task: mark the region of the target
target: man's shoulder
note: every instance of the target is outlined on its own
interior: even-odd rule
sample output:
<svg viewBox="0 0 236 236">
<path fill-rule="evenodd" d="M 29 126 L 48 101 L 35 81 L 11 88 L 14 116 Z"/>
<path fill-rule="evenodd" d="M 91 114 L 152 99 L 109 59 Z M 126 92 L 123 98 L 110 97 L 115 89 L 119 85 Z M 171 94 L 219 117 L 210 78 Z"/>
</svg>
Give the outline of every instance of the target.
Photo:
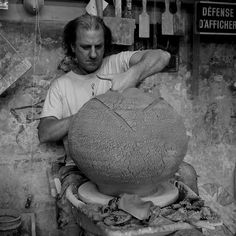
<svg viewBox="0 0 236 236">
<path fill-rule="evenodd" d="M 131 55 L 137 51 L 119 51 L 121 52 L 117 52 L 113 54 L 106 56 L 105 59 L 113 58 L 117 57 L 121 57 L 125 55 Z"/>
<path fill-rule="evenodd" d="M 131 57 L 138 51 L 121 51 L 121 52 L 110 55 L 104 58 L 103 64 L 101 68 L 101 70 L 105 70 L 105 73 L 120 73 L 125 71 L 129 68 L 129 64 Z"/>
<path fill-rule="evenodd" d="M 75 76 L 75 75 L 76 74 L 71 71 L 66 73 L 62 75 L 61 75 L 58 77 L 52 80 L 51 85 L 52 86 L 58 86 L 63 85 L 70 82 Z"/>
<path fill-rule="evenodd" d="M 104 58 L 104 62 L 117 61 L 115 62 L 119 61 L 117 62 L 124 60 L 125 60 L 125 61 L 130 59 L 132 55 L 136 53 L 138 51 L 120 51 L 122 52 L 118 52 L 111 55 L 107 56 Z"/>
<path fill-rule="evenodd" d="M 56 79 L 56 80 L 61 81 L 66 81 L 70 80 L 74 78 L 76 78 L 76 74 L 72 71 L 70 71 L 62 75 L 57 78 Z"/>
</svg>

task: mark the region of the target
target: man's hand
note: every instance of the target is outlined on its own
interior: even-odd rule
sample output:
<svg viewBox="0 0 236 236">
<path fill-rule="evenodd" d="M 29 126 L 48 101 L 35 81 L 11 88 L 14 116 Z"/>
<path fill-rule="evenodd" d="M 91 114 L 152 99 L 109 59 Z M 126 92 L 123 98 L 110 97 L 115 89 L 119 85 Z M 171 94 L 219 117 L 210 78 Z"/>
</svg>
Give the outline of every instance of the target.
<svg viewBox="0 0 236 236">
<path fill-rule="evenodd" d="M 97 75 L 98 78 L 102 80 L 107 80 L 111 82 L 111 89 L 112 91 L 123 92 L 125 89 L 133 87 L 136 87 L 137 80 L 134 77 L 134 75 L 132 75 L 132 70 L 128 70 L 128 71 L 122 73 L 116 74 L 102 75 L 104 74 Z"/>
<path fill-rule="evenodd" d="M 154 50 L 149 50 L 139 51 L 133 54 L 130 59 L 129 64 L 129 69 L 125 72 L 119 74 L 101 75 L 97 75 L 98 78 L 104 80 L 109 80 L 111 83 L 111 90 L 115 91 L 122 92 L 127 88 L 136 87 L 138 83 L 139 83 L 148 77 L 153 75 L 163 70 L 165 66 L 167 66 L 169 62 L 171 56 L 168 52 L 158 49 Z"/>
</svg>

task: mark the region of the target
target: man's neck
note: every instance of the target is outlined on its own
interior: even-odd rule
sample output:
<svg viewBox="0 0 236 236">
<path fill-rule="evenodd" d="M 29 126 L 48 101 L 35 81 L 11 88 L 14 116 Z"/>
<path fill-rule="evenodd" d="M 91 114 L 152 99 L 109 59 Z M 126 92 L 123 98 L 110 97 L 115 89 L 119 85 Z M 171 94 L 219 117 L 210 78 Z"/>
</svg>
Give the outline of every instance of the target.
<svg viewBox="0 0 236 236">
<path fill-rule="evenodd" d="M 82 69 L 77 66 L 75 66 L 72 70 L 73 72 L 79 75 L 87 75 L 88 73 Z"/>
<path fill-rule="evenodd" d="M 83 76 L 84 79 L 87 79 L 94 78 L 95 74 L 96 73 L 89 73 L 81 71 L 78 67 L 73 68 L 72 70 L 75 74 Z"/>
</svg>

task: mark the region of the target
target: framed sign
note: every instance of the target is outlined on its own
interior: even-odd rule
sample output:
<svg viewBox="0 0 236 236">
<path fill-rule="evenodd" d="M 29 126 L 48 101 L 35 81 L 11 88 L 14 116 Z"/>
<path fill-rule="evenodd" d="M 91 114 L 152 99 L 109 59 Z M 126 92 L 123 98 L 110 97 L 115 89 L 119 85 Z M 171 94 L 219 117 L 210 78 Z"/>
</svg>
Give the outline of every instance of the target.
<svg viewBox="0 0 236 236">
<path fill-rule="evenodd" d="M 212 2 L 200 1 L 195 3 L 195 33 L 198 34 L 209 34 L 230 35 L 236 35 L 236 3 L 218 2 Z"/>
<path fill-rule="evenodd" d="M 7 10 L 8 8 L 8 0 L 0 0 L 0 9 L 4 9 Z"/>
</svg>

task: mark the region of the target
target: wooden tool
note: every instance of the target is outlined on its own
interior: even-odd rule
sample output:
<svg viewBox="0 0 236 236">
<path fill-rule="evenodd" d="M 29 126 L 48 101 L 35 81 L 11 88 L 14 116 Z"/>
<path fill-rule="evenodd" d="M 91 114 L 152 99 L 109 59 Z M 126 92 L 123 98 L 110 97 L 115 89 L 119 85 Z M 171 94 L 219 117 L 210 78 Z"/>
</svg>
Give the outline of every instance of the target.
<svg viewBox="0 0 236 236">
<path fill-rule="evenodd" d="M 121 18 L 122 14 L 122 8 L 121 4 L 122 4 L 121 0 L 115 0 L 115 15 L 116 17 Z"/>
<path fill-rule="evenodd" d="M 235 164 L 233 176 L 233 187 L 234 197 L 235 202 L 236 200 L 236 162 Z"/>
<path fill-rule="evenodd" d="M 87 5 L 85 9 L 87 10 L 85 11 L 91 15 L 95 15 L 100 17 L 103 18 L 103 10 L 107 7 L 108 3 L 106 1 L 102 0 L 90 0 L 90 1 Z"/>
<path fill-rule="evenodd" d="M 185 25 L 184 18 L 181 11 L 181 0 L 176 0 L 176 4 L 177 10 L 175 14 L 173 15 L 173 19 L 174 35 L 184 35 L 185 29 Z"/>
<path fill-rule="evenodd" d="M 22 58 L 15 48 L 14 47 L 2 33 L 0 33 L 0 37 L 3 38 L 10 47 L 9 48 L 9 52 L 12 51 L 13 51 L 12 58 L 11 56 L 9 65 L 10 64 L 7 69 L 5 68 L 0 68 L 0 72 L 7 70 L 6 71 L 4 75 L 1 75 L 0 73 L 0 95 L 23 75 L 31 68 L 31 63 L 26 59 Z"/>
<path fill-rule="evenodd" d="M 52 175 L 51 168 L 47 168 L 46 171 L 47 176 L 49 185 L 49 191 L 51 196 L 55 198 L 57 195 L 57 191 Z"/>
<path fill-rule="evenodd" d="M 155 20 L 153 23 L 153 48 L 156 49 L 157 47 L 157 33 L 158 35 L 157 27 L 157 23 Z M 156 1 L 154 1 L 153 12 L 154 19 L 158 20 L 157 19 L 157 12 Z"/>
<path fill-rule="evenodd" d="M 135 25 L 135 19 L 123 18 L 121 17 L 122 13 L 122 9 L 121 0 L 116 0 L 115 3 L 115 17 L 105 17 L 103 18 L 104 22 L 109 29 L 111 30 L 112 36 L 112 42 L 113 44 L 124 45 L 132 45 L 134 42 L 134 30 L 136 26 Z"/>
<path fill-rule="evenodd" d="M 172 35 L 174 34 L 173 25 L 173 15 L 170 11 L 169 8 L 171 7 L 169 6 L 170 0 L 165 0 L 165 11 L 162 15 L 162 34 L 165 35 Z"/>
<path fill-rule="evenodd" d="M 149 15 L 148 15 L 146 10 L 147 0 L 142 0 L 142 4 L 143 8 L 142 7 L 142 12 L 139 16 L 139 37 L 142 38 L 149 38 L 150 36 L 150 20 Z"/>
<path fill-rule="evenodd" d="M 126 7 L 124 15 L 125 18 L 132 18 L 132 0 L 126 0 Z"/>
<path fill-rule="evenodd" d="M 44 5 L 44 0 L 23 0 L 23 5 L 25 10 L 29 13 L 33 15 L 35 15 L 39 13 Z"/>
</svg>

